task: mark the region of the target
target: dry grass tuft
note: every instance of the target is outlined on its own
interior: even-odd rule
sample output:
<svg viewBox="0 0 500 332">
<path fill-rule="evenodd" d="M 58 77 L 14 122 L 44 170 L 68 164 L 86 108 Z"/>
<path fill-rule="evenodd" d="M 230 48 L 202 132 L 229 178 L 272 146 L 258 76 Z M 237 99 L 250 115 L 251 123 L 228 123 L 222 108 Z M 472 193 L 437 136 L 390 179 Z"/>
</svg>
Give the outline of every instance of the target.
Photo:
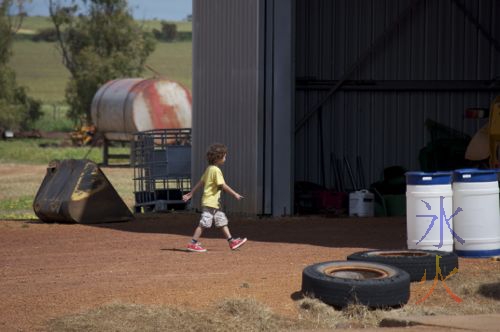
<svg viewBox="0 0 500 332">
<path fill-rule="evenodd" d="M 298 302 L 301 321 L 304 328 L 317 329 L 351 328 L 356 328 L 377 327 L 379 324 L 381 319 L 379 311 L 370 309 L 364 305 L 352 304 L 341 310 L 337 310 L 319 300 L 311 298 L 306 298 Z"/>
<path fill-rule="evenodd" d="M 183 329 L 187 327 L 185 322 L 193 321 L 195 317 L 194 313 L 188 312 L 184 312 L 180 310 L 160 307 L 155 307 L 133 304 L 120 304 L 116 303 L 100 307 L 87 312 L 50 321 L 48 330 L 53 331 L 112 331 L 122 331 L 126 332 L 137 331 L 156 331 L 161 330 L 170 331 Z"/>
<path fill-rule="evenodd" d="M 385 310 L 374 310 L 367 307 L 363 305 L 356 304 L 352 304 L 343 310 L 343 314 L 347 320 L 356 324 L 349 327 L 364 327 L 362 328 L 371 327 L 375 327 L 379 325 L 381 318 L 380 313 Z"/>
<path fill-rule="evenodd" d="M 185 308 L 174 308 L 133 304 L 111 304 L 80 314 L 64 317 L 50 321 L 48 327 L 49 331 L 100 331 L 104 332 L 119 331 L 129 332 L 142 331 L 232 331 L 236 330 L 245 331 L 266 331 L 289 330 L 295 325 L 294 321 L 276 315 L 267 307 L 252 299 L 229 299 L 219 304 L 210 311 L 198 311 Z"/>
<path fill-rule="evenodd" d="M 307 298 L 297 301 L 298 309 L 298 319 L 292 319 L 277 315 L 270 308 L 254 299 L 227 299 L 206 310 L 201 311 L 178 307 L 174 308 L 166 307 L 116 303 L 97 308 L 84 313 L 60 318 L 48 322 L 49 331 L 122 331 L 126 332 L 145 331 L 235 331 L 270 331 L 348 328 L 372 328 L 378 326 L 383 318 L 405 318 L 411 316 L 480 314 L 500 312 L 500 276 L 492 279 L 490 275 L 486 275 L 481 278 L 472 278 L 465 276 L 458 276 L 447 282 L 448 286 L 463 299 L 463 303 L 453 303 L 443 306 L 441 302 L 417 304 L 409 304 L 399 309 L 385 310 L 374 310 L 358 304 L 352 304 L 340 311 L 316 299 Z M 447 296 L 445 291 L 433 294 L 433 296 Z"/>
<path fill-rule="evenodd" d="M 236 330 L 248 332 L 261 331 L 273 331 L 315 329 L 326 329 L 360 327 L 376 327 L 379 321 L 377 313 L 359 305 L 353 305 L 340 312 L 318 300 L 307 298 L 298 302 L 299 308 L 299 315 L 297 319 L 292 319 L 275 314 L 268 307 L 254 299 L 248 299 L 227 299 L 207 310 L 199 311 L 186 308 L 177 308 L 116 303 L 107 305 L 82 313 L 52 320 L 48 322 L 48 330 L 56 332 L 61 331 L 70 332 L 75 331 L 100 331 L 104 332 L 119 331 L 129 332 L 144 331 L 219 331 L 223 332 Z"/>
<path fill-rule="evenodd" d="M 196 310 L 179 307 L 174 308 L 133 304 L 111 304 L 82 313 L 53 320 L 48 323 L 48 331 L 122 331 L 126 332 L 141 331 L 235 331 L 281 331 L 347 328 L 376 328 L 384 318 L 403 319 L 413 316 L 444 315 L 464 315 L 500 313 L 500 277 L 495 269 L 472 275 L 467 273 L 458 274 L 446 282 L 449 288 L 464 301 L 457 303 L 450 298 L 442 285 L 438 284 L 433 294 L 423 304 L 414 304 L 419 299 L 411 299 L 409 304 L 399 309 L 384 310 L 380 309 L 374 310 L 358 304 L 352 304 L 342 310 L 338 310 L 316 299 L 306 297 L 298 301 L 298 317 L 293 319 L 277 315 L 268 307 L 252 298 L 240 299 L 227 299 L 206 310 Z M 428 282 L 429 290 L 433 282 Z"/>
<path fill-rule="evenodd" d="M 304 328 L 315 329 L 324 329 L 348 326 L 348 323 L 340 311 L 336 310 L 332 307 L 316 299 L 310 298 L 305 298 L 299 301 L 298 300 L 299 314 L 299 319 L 300 323 Z"/>
<path fill-rule="evenodd" d="M 461 298 L 462 302 L 458 303 L 451 299 L 450 295 L 445 291 L 441 281 L 439 281 L 433 294 L 424 302 L 420 304 L 415 304 L 416 299 L 402 308 L 387 313 L 383 316 L 390 318 L 402 318 L 410 316 L 459 315 L 470 315 L 500 313 L 500 277 L 497 270 L 484 271 L 479 275 L 473 275 L 466 273 L 458 274 L 446 282 L 446 284 L 452 292 Z M 432 300 L 433 297 L 442 299 L 440 301 Z M 432 283 L 428 282 L 430 290 Z M 446 305 L 442 304 L 446 301 Z"/>
<path fill-rule="evenodd" d="M 276 315 L 268 307 L 254 299 L 227 299 L 216 306 L 215 316 L 220 318 L 222 324 L 218 326 L 218 331 L 232 331 L 242 329 L 246 331 L 274 331 L 292 328 L 296 322 L 290 319 Z"/>
</svg>

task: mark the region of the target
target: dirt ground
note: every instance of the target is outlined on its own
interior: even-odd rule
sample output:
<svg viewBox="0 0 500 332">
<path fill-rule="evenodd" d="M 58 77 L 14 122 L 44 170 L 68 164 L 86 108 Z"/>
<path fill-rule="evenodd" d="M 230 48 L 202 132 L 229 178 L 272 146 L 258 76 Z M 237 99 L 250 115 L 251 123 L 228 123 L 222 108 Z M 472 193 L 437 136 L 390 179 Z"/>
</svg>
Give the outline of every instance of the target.
<svg viewBox="0 0 500 332">
<path fill-rule="evenodd" d="M 242 297 L 254 298 L 267 305 L 276 313 L 293 317 L 297 314 L 297 301 L 301 285 L 301 272 L 306 265 L 329 260 L 344 260 L 347 254 L 366 249 L 400 249 L 406 246 L 405 218 L 340 219 L 316 217 L 272 218 L 232 218 L 230 224 L 233 235 L 249 237 L 248 244 L 233 252 L 215 228 L 204 233 L 203 243 L 209 251 L 205 253 L 189 253 L 184 250 L 199 217 L 193 213 L 167 213 L 169 214 L 141 215 L 133 222 L 92 225 L 64 224 L 44 224 L 36 222 L 0 221 L 0 331 L 30 331 L 43 329 L 48 319 L 84 311 L 102 305 L 116 302 L 191 307 L 200 309 L 227 298 Z M 465 260 L 460 259 L 460 270 L 478 274 L 485 269 L 500 269 L 499 265 L 485 259 Z M 410 302 L 415 302 L 429 290 L 429 285 L 413 283 Z M 438 302 L 442 305 L 453 305 L 454 301 L 446 296 L 430 296 L 428 303 Z"/>
</svg>

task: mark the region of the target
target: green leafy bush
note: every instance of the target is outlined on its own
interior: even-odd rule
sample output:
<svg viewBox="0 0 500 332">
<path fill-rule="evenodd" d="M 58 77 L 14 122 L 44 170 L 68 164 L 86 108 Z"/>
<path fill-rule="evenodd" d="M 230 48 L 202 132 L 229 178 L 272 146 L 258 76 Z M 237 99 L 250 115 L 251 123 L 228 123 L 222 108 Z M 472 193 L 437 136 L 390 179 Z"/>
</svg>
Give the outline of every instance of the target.
<svg viewBox="0 0 500 332">
<path fill-rule="evenodd" d="M 0 4 L 0 133 L 7 129 L 26 129 L 41 116 L 40 102 L 28 96 L 25 88 L 17 86 L 15 72 L 6 66 L 12 54 L 13 31 L 17 31 L 13 24 L 13 17 L 10 11 L 14 5 L 14 1 L 2 1 Z M 19 12 L 18 16 L 21 20 L 23 14 Z"/>
<path fill-rule="evenodd" d="M 156 39 L 164 41 L 171 42 L 177 39 L 178 34 L 177 29 L 177 25 L 174 23 L 170 23 L 162 20 L 161 25 L 161 30 L 155 29 L 153 29 L 153 35 L 154 35 Z"/>
<path fill-rule="evenodd" d="M 40 29 L 36 34 L 32 36 L 32 40 L 36 42 L 42 41 L 49 42 L 53 42 L 57 41 L 57 33 L 55 28 L 43 28 L 45 29 Z"/>
<path fill-rule="evenodd" d="M 17 86 L 14 72 L 9 68 L 0 66 L 0 131 L 8 129 L 17 130 L 21 129 L 23 130 L 30 129 L 33 123 L 42 115 L 40 102 L 28 96 L 26 92 L 25 88 Z"/>
</svg>

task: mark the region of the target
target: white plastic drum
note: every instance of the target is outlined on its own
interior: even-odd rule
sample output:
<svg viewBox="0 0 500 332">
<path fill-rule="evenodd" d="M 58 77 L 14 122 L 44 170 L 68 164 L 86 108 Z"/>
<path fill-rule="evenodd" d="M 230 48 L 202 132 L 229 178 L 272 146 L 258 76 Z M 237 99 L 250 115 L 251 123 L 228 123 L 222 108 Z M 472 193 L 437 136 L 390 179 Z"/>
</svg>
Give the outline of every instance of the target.
<svg viewBox="0 0 500 332">
<path fill-rule="evenodd" d="M 453 236 L 449 228 L 453 229 L 453 219 L 447 221 L 453 213 L 452 197 L 453 193 L 451 184 L 452 176 L 452 172 L 438 172 L 434 173 L 414 172 L 406 172 L 407 188 L 406 194 L 407 210 L 407 241 L 408 249 L 435 250 L 453 252 Z"/>
<path fill-rule="evenodd" d="M 356 191 L 349 194 L 349 216 L 368 217 L 374 217 L 374 194 L 369 192 L 368 190 L 359 190 L 361 191 Z"/>
<path fill-rule="evenodd" d="M 499 188 L 497 178 L 497 170 L 489 170 L 464 169 L 454 171 L 453 196 L 453 204 L 454 210 L 459 208 L 463 210 L 454 217 L 454 229 L 458 237 L 455 238 L 455 250 L 458 255 L 466 257 L 488 257 L 500 255 L 500 217 Z"/>
</svg>

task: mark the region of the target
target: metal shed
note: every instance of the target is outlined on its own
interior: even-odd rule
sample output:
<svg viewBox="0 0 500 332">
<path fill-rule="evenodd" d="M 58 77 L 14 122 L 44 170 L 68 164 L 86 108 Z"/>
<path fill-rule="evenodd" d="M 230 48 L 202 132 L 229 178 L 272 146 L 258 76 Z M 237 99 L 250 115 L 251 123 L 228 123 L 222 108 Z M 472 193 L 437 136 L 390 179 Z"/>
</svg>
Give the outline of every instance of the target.
<svg viewBox="0 0 500 332">
<path fill-rule="evenodd" d="M 230 153 L 224 171 L 227 181 L 247 197 L 239 203 L 226 199 L 226 210 L 243 213 L 281 215 L 293 213 L 293 185 L 296 180 L 330 184 L 334 179 L 328 163 L 332 156 L 353 162 L 361 156 L 364 166 L 363 174 L 367 183 L 378 180 L 385 166 L 402 165 L 410 169 L 419 169 L 418 152 L 430 140 L 424 124 L 427 118 L 472 136 L 486 120 L 464 120 L 464 109 L 471 107 L 487 107 L 500 90 L 500 2 L 495 0 L 260 0 L 193 0 L 193 177 L 197 181 L 205 166 L 205 149 L 212 142 L 222 142 L 228 145 Z"/>
</svg>

